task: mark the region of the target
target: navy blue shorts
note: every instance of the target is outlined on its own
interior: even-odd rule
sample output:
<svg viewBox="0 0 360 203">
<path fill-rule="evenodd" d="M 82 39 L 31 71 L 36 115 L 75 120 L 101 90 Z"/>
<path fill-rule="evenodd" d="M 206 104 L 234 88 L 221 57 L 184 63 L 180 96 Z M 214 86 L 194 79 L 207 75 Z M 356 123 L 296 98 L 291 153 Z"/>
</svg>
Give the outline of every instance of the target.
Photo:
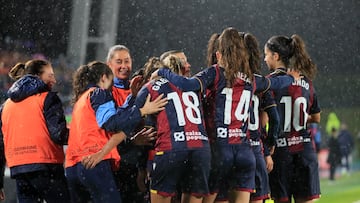
<svg viewBox="0 0 360 203">
<path fill-rule="evenodd" d="M 290 153 L 286 147 L 277 147 L 273 156 L 274 163 L 274 167 L 273 171 L 269 175 L 270 179 L 269 179 L 271 191 L 271 195 L 275 200 L 286 202 L 293 197 L 308 200 L 317 199 L 320 195 L 320 188 L 318 168 L 318 161 L 316 152 L 312 143 L 304 143 L 304 150 L 296 153 Z"/>
<path fill-rule="evenodd" d="M 195 196 L 204 196 L 209 194 L 208 184 L 208 180 L 210 169 L 210 150 L 194 149 L 195 150 L 182 151 L 157 153 L 154 158 L 153 163 L 153 169 L 151 173 L 151 182 L 150 187 L 152 193 L 156 193 L 163 196 L 175 196 L 177 189 L 177 185 L 181 184 L 181 189 Z"/>
<path fill-rule="evenodd" d="M 266 163 L 264 158 L 264 154 L 262 152 L 262 146 L 260 145 L 255 145 L 257 146 L 252 146 L 256 161 L 255 185 L 255 193 L 252 193 L 250 197 L 252 201 L 261 200 L 267 199 L 270 198 L 270 191 L 268 173 L 266 167 Z"/>
<path fill-rule="evenodd" d="M 217 193 L 217 195 L 215 201 L 216 202 L 221 201 L 219 202 L 224 201 L 229 201 L 230 199 L 230 195 L 232 195 L 228 192 L 230 192 L 229 190 L 229 186 L 226 182 L 225 184 L 227 184 L 222 187 L 220 187 Z"/>
<path fill-rule="evenodd" d="M 94 202 L 117 202 L 121 203 L 120 194 L 115 183 L 110 161 L 108 160 L 102 160 L 94 169 L 85 169 L 83 165 L 79 163 L 71 167 L 66 168 L 66 177 L 68 182 L 71 200 L 71 202 L 75 203 L 88 202 L 90 199 Z"/>
<path fill-rule="evenodd" d="M 254 192 L 255 186 L 255 159 L 254 154 L 251 147 L 248 143 L 237 145 L 230 145 L 216 146 L 216 149 L 213 149 L 213 165 L 210 178 L 210 183 L 211 193 L 218 193 L 217 199 L 222 200 L 227 200 L 227 191 L 235 189 L 235 190 L 242 191 Z"/>
</svg>

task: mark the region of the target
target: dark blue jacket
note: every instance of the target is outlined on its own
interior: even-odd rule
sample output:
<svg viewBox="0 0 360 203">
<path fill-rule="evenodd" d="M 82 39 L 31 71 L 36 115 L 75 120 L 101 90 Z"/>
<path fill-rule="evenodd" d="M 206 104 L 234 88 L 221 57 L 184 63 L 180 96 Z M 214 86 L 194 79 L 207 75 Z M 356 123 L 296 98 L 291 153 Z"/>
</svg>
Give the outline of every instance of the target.
<svg viewBox="0 0 360 203">
<path fill-rule="evenodd" d="M 352 151 L 354 147 L 354 141 L 352 136 L 348 130 L 342 130 L 339 132 L 338 139 L 339 144 L 340 148 L 340 151 L 342 156 L 348 156 Z"/>
<path fill-rule="evenodd" d="M 51 140 L 60 145 L 66 145 L 68 140 L 69 131 L 67 127 L 62 104 L 60 98 L 58 97 L 56 92 L 49 92 L 44 101 L 43 113 L 49 133 Z M 43 92 L 50 91 L 48 87 L 39 77 L 32 75 L 25 75 L 13 84 L 8 91 L 8 98 L 15 102 L 19 102 L 35 94 Z M 11 168 L 11 176 L 13 177 L 19 174 L 35 171 L 44 170 L 49 170 L 49 164 L 27 164 L 29 165 L 17 166 Z M 3 139 L 1 114 L 3 109 L 3 104 L 0 108 L 0 154 L 1 152 L 0 159 L 1 175 L 4 175 L 5 162 L 4 147 Z M 3 186 L 3 176 L 0 181 L 0 187 Z M 63 167 L 60 163 L 58 167 Z"/>
</svg>

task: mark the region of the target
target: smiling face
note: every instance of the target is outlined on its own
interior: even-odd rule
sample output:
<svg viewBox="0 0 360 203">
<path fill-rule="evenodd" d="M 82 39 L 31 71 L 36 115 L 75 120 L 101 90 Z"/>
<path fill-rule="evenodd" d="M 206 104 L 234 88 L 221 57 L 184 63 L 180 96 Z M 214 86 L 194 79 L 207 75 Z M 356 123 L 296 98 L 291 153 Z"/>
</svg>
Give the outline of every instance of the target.
<svg viewBox="0 0 360 203">
<path fill-rule="evenodd" d="M 117 50 L 119 51 L 115 51 L 112 57 L 108 62 L 107 65 L 111 68 L 113 73 L 116 78 L 123 80 L 129 79 L 132 69 L 132 60 L 130 54 L 127 50 Z"/>
</svg>

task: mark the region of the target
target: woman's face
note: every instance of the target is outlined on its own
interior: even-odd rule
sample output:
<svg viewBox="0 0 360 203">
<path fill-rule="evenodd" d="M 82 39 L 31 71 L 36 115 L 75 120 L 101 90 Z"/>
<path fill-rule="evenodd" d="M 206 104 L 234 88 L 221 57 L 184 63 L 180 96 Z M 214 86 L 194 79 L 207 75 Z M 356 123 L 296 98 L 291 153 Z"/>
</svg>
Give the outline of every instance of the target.
<svg viewBox="0 0 360 203">
<path fill-rule="evenodd" d="M 179 58 L 183 65 L 184 70 L 182 74 L 187 77 L 191 77 L 191 65 L 187 60 L 187 58 L 183 52 L 178 53 L 174 54 L 174 55 L 178 57 L 179 57 Z"/>
<path fill-rule="evenodd" d="M 274 70 L 276 68 L 275 65 L 276 61 L 274 57 L 274 53 L 271 51 L 265 46 L 264 51 L 264 56 L 265 54 L 264 61 L 265 61 L 267 65 L 270 70 Z"/>
<path fill-rule="evenodd" d="M 48 65 L 47 65 L 43 67 L 43 71 L 39 76 L 42 81 L 44 81 L 45 85 L 46 83 L 51 90 L 52 88 L 56 83 L 55 75 L 54 74 L 53 68 L 50 64 Z"/>
<path fill-rule="evenodd" d="M 131 57 L 128 51 L 124 50 L 118 50 L 120 51 L 115 51 L 113 57 L 109 60 L 107 65 L 111 68 L 113 73 L 116 78 L 123 80 L 129 79 L 132 69 L 132 62 Z"/>
<path fill-rule="evenodd" d="M 113 80 L 114 76 L 112 75 L 106 76 L 104 73 L 103 78 L 103 88 L 106 89 L 110 90 L 113 85 Z"/>
</svg>

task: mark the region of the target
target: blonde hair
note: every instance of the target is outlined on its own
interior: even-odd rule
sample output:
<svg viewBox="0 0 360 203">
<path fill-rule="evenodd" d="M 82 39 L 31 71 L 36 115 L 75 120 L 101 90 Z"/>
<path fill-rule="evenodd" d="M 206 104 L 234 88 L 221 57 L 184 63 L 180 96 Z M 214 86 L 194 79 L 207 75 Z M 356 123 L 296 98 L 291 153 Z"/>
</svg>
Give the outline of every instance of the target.
<svg viewBox="0 0 360 203">
<path fill-rule="evenodd" d="M 181 61 L 179 57 L 175 55 L 169 54 L 171 55 L 166 56 L 162 61 L 163 64 L 173 72 L 179 75 L 182 75 L 182 70 L 185 68 L 183 63 Z"/>
</svg>

